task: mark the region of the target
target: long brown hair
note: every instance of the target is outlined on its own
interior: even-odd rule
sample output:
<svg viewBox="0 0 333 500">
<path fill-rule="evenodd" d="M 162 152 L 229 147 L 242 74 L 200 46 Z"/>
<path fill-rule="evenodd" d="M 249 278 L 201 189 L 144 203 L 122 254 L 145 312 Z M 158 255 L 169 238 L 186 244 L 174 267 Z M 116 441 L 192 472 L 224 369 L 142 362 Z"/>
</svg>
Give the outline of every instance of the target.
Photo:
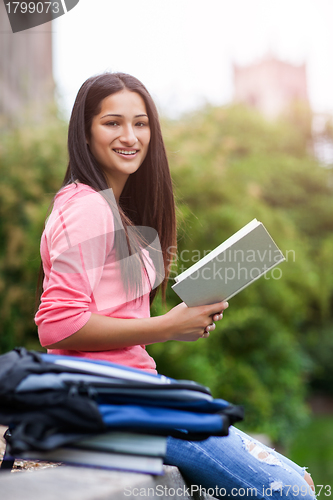
<svg viewBox="0 0 333 500">
<path fill-rule="evenodd" d="M 110 95 L 126 89 L 139 94 L 145 103 L 149 120 L 151 135 L 150 143 L 146 157 L 138 170 L 129 176 L 119 200 L 118 209 L 122 224 L 128 237 L 127 228 L 137 226 L 145 226 L 157 230 L 163 256 L 164 278 L 160 286 L 152 289 L 150 296 L 151 303 L 160 287 L 164 298 L 165 294 L 173 252 L 167 250 L 176 247 L 176 225 L 175 208 L 171 177 L 160 125 L 157 109 L 149 93 L 143 84 L 133 76 L 123 73 L 105 73 L 86 80 L 78 92 L 71 115 L 68 134 L 68 142 L 69 162 L 62 186 L 63 187 L 73 182 L 78 182 L 88 185 L 97 191 L 107 190 L 109 187 L 103 172 L 86 143 L 86 139 L 90 134 L 93 117 L 100 112 L 103 99 Z"/>
</svg>

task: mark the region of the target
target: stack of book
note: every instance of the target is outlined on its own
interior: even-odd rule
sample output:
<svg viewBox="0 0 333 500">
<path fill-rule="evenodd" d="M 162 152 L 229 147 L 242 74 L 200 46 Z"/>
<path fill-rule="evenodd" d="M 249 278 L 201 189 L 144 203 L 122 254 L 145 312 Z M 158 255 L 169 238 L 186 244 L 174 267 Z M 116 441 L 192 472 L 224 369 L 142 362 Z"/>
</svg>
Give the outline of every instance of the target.
<svg viewBox="0 0 333 500">
<path fill-rule="evenodd" d="M 60 462 L 71 465 L 95 467 L 135 472 L 151 474 L 163 474 L 163 459 L 166 453 L 166 437 L 136 433 L 120 432 L 109 432 L 84 438 L 74 442 L 69 446 L 60 447 L 49 451 L 41 451 L 33 450 L 20 453 L 20 457 L 15 457 L 27 460 L 32 460 L 52 462 Z"/>
</svg>

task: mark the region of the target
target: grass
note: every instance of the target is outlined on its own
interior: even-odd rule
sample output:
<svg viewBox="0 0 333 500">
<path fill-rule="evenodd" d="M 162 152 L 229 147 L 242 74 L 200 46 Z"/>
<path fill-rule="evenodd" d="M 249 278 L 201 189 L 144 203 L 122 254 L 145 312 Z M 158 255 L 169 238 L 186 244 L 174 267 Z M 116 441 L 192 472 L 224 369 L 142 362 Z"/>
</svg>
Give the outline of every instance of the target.
<svg viewBox="0 0 333 500">
<path fill-rule="evenodd" d="M 327 487 L 323 487 L 319 498 L 328 498 L 333 495 L 333 416 L 315 416 L 308 425 L 304 428 L 296 435 L 293 443 L 288 451 L 288 457 L 295 462 L 302 466 L 305 465 L 308 469 L 316 486 L 316 492 L 319 491 L 318 485 L 330 486 L 332 488 Z"/>
</svg>

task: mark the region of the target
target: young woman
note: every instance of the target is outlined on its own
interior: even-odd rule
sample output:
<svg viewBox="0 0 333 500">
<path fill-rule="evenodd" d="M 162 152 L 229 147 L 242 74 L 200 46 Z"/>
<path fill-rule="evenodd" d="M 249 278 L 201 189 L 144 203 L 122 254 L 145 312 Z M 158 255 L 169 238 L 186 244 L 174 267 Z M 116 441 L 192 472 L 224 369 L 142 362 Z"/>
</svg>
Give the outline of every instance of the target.
<svg viewBox="0 0 333 500">
<path fill-rule="evenodd" d="M 146 88 L 134 77 L 121 73 L 107 74 L 88 79 L 79 90 L 70 119 L 68 141 L 69 163 L 62 188 L 57 194 L 41 240 L 41 253 L 45 277 L 40 306 L 35 318 L 41 343 L 52 353 L 103 359 L 156 373 L 155 363 L 145 350 L 146 345 L 169 340 L 192 341 L 207 339 L 228 306 L 226 301 L 207 306 L 188 308 L 183 302 L 159 317 L 150 317 L 149 308 L 158 288 L 165 292 L 171 262 L 169 248 L 176 245 L 176 221 L 171 179 L 156 108 Z M 189 482 L 206 489 L 213 488 L 215 497 L 249 498 L 254 495 L 260 498 L 301 496 L 306 499 L 314 496 L 312 479 L 305 470 L 231 426 L 228 437 L 213 437 L 201 442 L 191 442 L 168 438 L 166 464 L 177 465 Z M 150 249 L 158 242 L 153 261 Z M 146 236 L 145 228 L 150 230 L 150 238 Z"/>
</svg>

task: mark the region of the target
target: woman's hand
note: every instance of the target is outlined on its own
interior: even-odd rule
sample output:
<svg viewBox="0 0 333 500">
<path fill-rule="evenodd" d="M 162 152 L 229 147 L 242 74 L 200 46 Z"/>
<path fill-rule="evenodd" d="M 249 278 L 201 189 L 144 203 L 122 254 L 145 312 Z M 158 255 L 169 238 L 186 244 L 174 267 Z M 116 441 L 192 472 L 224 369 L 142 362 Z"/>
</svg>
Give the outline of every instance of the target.
<svg viewBox="0 0 333 500">
<path fill-rule="evenodd" d="M 170 336 L 170 340 L 187 341 L 195 341 L 201 338 L 208 338 L 210 331 L 215 329 L 215 322 L 221 320 L 223 316 L 223 311 L 230 305 L 226 302 L 220 302 L 215 304 L 203 306 L 189 307 L 184 303 L 179 304 L 168 312 L 164 316 Z"/>
</svg>

